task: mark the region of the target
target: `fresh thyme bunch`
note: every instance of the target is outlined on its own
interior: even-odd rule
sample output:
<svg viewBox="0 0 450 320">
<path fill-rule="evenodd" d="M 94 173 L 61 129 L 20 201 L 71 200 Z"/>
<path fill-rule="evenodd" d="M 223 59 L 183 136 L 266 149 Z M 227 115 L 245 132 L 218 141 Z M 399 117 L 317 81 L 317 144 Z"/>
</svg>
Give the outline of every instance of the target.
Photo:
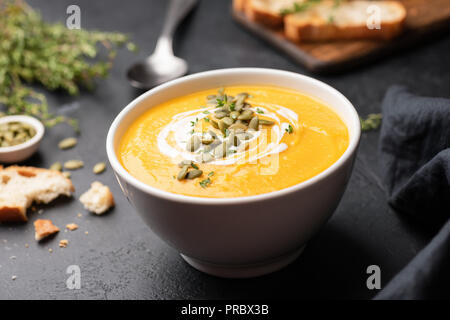
<svg viewBox="0 0 450 320">
<path fill-rule="evenodd" d="M 61 23 L 50 24 L 43 21 L 40 15 L 23 1 L 8 0 L 2 4 L 0 0 L 0 103 L 4 108 L 7 114 L 25 114 L 39 118 L 47 127 L 62 122 L 70 123 L 77 131 L 77 121 L 60 115 L 54 115 L 49 112 L 46 97 L 23 84 L 35 82 L 39 83 L 49 90 L 63 90 L 72 95 L 79 94 L 79 87 L 93 88 L 95 78 L 106 77 L 116 54 L 115 48 L 127 43 L 127 35 L 116 33 L 80 30 L 76 29 L 71 30 Z M 103 44 L 107 57 L 99 58 L 98 44 Z M 127 46 L 130 50 L 134 49 L 134 45 L 129 42 Z"/>
</svg>

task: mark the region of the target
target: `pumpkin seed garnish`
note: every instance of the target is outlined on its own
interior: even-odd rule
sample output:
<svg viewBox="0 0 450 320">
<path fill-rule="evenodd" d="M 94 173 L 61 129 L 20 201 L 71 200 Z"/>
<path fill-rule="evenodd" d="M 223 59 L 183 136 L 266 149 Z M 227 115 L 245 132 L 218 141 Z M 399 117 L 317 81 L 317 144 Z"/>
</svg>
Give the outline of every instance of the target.
<svg viewBox="0 0 450 320">
<path fill-rule="evenodd" d="M 62 169 L 62 164 L 60 162 L 56 162 L 52 164 L 49 168 L 51 170 L 57 171 L 61 171 Z"/>
<path fill-rule="evenodd" d="M 268 120 L 264 119 L 259 119 L 259 124 L 264 125 L 272 125 L 276 123 L 273 121 Z"/>
<path fill-rule="evenodd" d="M 181 168 L 185 166 L 191 166 L 192 162 L 191 160 L 184 160 L 182 161 L 177 165 Z"/>
<path fill-rule="evenodd" d="M 69 160 L 64 163 L 64 167 L 65 169 L 74 170 L 81 168 L 84 166 L 84 162 L 80 160 Z"/>
<path fill-rule="evenodd" d="M 98 174 L 99 174 L 105 171 L 106 167 L 106 164 L 103 162 L 99 162 L 101 163 L 97 163 L 93 168 L 93 173 Z"/>
<path fill-rule="evenodd" d="M 59 148 L 65 150 L 63 149 L 68 149 L 73 147 L 76 146 L 77 142 L 77 139 L 73 137 L 68 137 L 70 138 L 66 138 L 60 141 L 58 145 Z"/>
<path fill-rule="evenodd" d="M 212 171 L 208 173 L 209 178 L 210 177 L 214 175 L 214 171 Z"/>
<path fill-rule="evenodd" d="M 182 167 L 182 168 L 179 172 L 177 176 L 177 180 L 181 180 L 185 179 L 188 173 L 188 168 L 190 167 L 186 165 Z"/>
<path fill-rule="evenodd" d="M 259 119 L 256 115 L 255 117 L 253 117 L 249 123 L 249 128 L 254 130 L 257 131 L 259 130 Z"/>
<path fill-rule="evenodd" d="M 245 110 L 244 110 L 238 118 L 240 120 L 249 120 L 251 119 L 253 115 L 253 111 L 249 109 Z"/>
<path fill-rule="evenodd" d="M 203 171 L 201 170 L 196 169 L 189 171 L 187 174 L 186 179 L 190 179 L 191 180 L 201 176 L 203 173 Z"/>
<path fill-rule="evenodd" d="M 257 107 L 256 112 L 259 114 L 264 114 L 264 111 L 262 109 L 258 108 Z"/>
</svg>

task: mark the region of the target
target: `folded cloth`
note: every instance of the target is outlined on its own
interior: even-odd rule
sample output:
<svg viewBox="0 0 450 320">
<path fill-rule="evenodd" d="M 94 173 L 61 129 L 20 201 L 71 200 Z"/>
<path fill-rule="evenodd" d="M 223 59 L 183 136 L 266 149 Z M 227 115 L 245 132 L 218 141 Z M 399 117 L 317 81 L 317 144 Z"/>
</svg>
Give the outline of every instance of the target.
<svg viewBox="0 0 450 320">
<path fill-rule="evenodd" d="M 388 284 L 375 298 L 376 300 L 397 299 L 450 299 L 450 218 L 438 234 L 404 269 L 391 280 Z"/>
<path fill-rule="evenodd" d="M 376 299 L 418 299 L 450 297 L 450 151 L 450 99 L 421 97 L 410 93 L 403 87 L 395 86 L 389 89 L 382 104 L 383 120 L 380 137 L 379 152 L 382 177 L 388 193 L 388 202 L 397 211 L 413 217 L 422 223 L 436 227 L 441 226 L 447 221 L 438 234 L 376 297 Z"/>
<path fill-rule="evenodd" d="M 382 104 L 383 120 L 380 137 L 379 152 L 382 177 L 388 193 L 388 202 L 396 211 L 410 215 L 424 223 L 437 227 L 442 225 L 450 216 L 450 99 L 421 97 L 410 93 L 403 87 L 395 86 L 389 89 Z"/>
</svg>

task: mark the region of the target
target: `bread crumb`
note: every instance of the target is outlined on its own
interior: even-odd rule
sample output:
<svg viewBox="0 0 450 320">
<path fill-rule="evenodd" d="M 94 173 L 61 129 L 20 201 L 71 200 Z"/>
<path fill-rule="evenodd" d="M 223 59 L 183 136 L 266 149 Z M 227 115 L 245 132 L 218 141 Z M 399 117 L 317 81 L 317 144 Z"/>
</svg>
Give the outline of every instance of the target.
<svg viewBox="0 0 450 320">
<path fill-rule="evenodd" d="M 50 248 L 48 249 L 49 253 L 52 253 L 54 251 L 52 250 L 54 249 Z"/>
<path fill-rule="evenodd" d="M 53 225 L 52 220 L 39 219 L 34 222 L 35 232 L 35 238 L 38 242 L 39 241 L 55 233 L 59 232 L 60 229 L 57 226 Z"/>
<path fill-rule="evenodd" d="M 67 224 L 66 227 L 68 229 L 71 231 L 73 231 L 77 229 L 78 229 L 78 225 L 74 223 L 69 223 L 71 224 Z"/>
<path fill-rule="evenodd" d="M 109 188 L 101 183 L 96 181 L 91 184 L 91 188 L 81 195 L 80 201 L 88 211 L 92 212 L 98 215 L 105 213 L 109 209 L 114 205 L 114 199 L 112 194 Z"/>
<path fill-rule="evenodd" d="M 88 231 L 85 231 L 85 234 L 88 235 Z"/>
<path fill-rule="evenodd" d="M 29 248 L 29 244 L 25 244 L 25 248 Z"/>
<path fill-rule="evenodd" d="M 40 215 L 45 211 L 43 209 L 39 209 L 38 212 L 39 216 Z"/>
<path fill-rule="evenodd" d="M 66 248 L 69 242 L 68 240 L 64 239 L 59 242 L 59 247 L 62 248 Z"/>
<path fill-rule="evenodd" d="M 79 214 L 78 212 L 77 217 L 81 218 L 83 216 L 80 212 Z"/>
<path fill-rule="evenodd" d="M 17 278 L 16 274 L 15 276 L 14 274 L 11 278 L 12 280 L 16 280 Z"/>
</svg>

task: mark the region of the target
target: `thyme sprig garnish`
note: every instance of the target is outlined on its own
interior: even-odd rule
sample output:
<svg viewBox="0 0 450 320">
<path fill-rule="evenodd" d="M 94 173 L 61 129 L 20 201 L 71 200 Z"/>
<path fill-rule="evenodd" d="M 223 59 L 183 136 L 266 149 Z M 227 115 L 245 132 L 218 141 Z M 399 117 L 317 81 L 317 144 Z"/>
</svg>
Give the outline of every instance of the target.
<svg viewBox="0 0 450 320">
<path fill-rule="evenodd" d="M 127 43 L 127 35 L 117 33 L 80 30 L 75 29 L 71 30 L 61 23 L 50 24 L 43 21 L 39 13 L 34 10 L 23 1 L 8 0 L 0 3 L 0 103 L 6 114 L 24 114 L 33 116 L 39 119 L 47 126 L 51 127 L 58 123 L 65 122 L 77 129 L 77 121 L 61 115 L 56 115 L 49 112 L 47 100 L 45 95 L 25 85 L 35 82 L 50 90 L 61 90 L 73 95 L 79 94 L 80 86 L 89 89 L 93 88 L 95 79 L 106 77 L 116 54 L 116 48 Z M 103 45 L 106 57 L 99 57 L 99 44 Z M 135 46 L 128 42 L 127 48 L 132 51 Z"/>
<path fill-rule="evenodd" d="M 375 114 L 371 113 L 373 114 L 369 114 L 366 119 L 360 117 L 361 126 L 361 130 L 363 131 L 367 131 L 376 130 L 380 127 L 382 120 L 382 114 L 380 113 Z"/>
<path fill-rule="evenodd" d="M 285 15 L 303 12 L 309 9 L 314 5 L 319 3 L 323 0 L 304 0 L 306 1 L 300 3 L 296 2 L 295 2 L 291 8 L 285 8 L 280 11 L 280 14 L 284 16 Z M 341 0 L 334 0 L 333 9 L 335 9 L 341 4 Z M 329 22 L 334 21 L 334 17 L 330 15 L 329 20 Z"/>
</svg>

